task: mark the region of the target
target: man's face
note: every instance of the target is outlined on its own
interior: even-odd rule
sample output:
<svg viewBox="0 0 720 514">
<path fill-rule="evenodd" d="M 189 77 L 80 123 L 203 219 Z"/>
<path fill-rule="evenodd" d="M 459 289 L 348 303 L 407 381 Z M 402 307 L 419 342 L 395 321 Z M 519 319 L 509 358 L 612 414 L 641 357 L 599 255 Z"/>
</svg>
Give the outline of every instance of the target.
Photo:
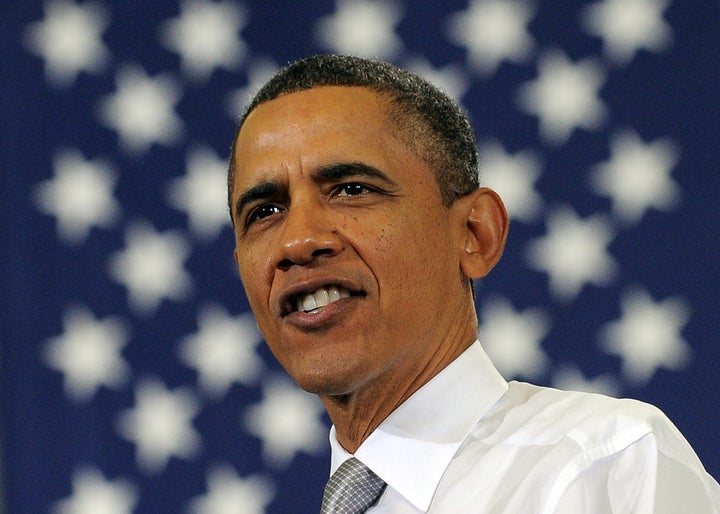
<svg viewBox="0 0 720 514">
<path fill-rule="evenodd" d="M 461 312 L 470 292 L 461 277 L 458 260 L 462 247 L 461 223 L 453 223 L 453 208 L 444 208 L 434 176 L 426 164 L 397 139 L 386 115 L 387 102 L 369 89 L 356 87 L 320 87 L 283 96 L 258 106 L 245 121 L 236 143 L 235 179 L 232 194 L 236 247 L 235 256 L 245 290 L 259 327 L 276 358 L 301 387 L 319 394 L 335 395 L 348 394 L 379 380 L 385 387 L 406 386 L 426 367 L 443 341 L 464 330 L 468 320 Z"/>
</svg>

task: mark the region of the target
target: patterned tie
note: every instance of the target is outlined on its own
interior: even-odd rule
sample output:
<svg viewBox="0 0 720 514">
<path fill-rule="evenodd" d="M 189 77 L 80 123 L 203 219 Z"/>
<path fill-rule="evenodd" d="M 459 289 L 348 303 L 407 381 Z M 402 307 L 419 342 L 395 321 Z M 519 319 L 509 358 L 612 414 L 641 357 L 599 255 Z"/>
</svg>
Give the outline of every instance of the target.
<svg viewBox="0 0 720 514">
<path fill-rule="evenodd" d="M 324 491 L 321 514 L 358 514 L 363 513 L 376 502 L 387 484 L 356 458 L 350 458 L 339 467 L 329 480 Z"/>
</svg>

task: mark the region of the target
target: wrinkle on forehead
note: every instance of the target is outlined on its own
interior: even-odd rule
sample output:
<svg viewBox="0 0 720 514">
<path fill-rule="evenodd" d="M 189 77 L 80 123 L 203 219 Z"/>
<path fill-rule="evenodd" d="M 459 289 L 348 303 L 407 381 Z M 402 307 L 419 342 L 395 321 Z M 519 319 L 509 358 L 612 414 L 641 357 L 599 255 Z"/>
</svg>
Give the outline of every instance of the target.
<svg viewBox="0 0 720 514">
<path fill-rule="evenodd" d="M 319 138 L 329 138 L 340 152 L 361 142 L 382 147 L 390 132 L 386 101 L 370 89 L 359 87 L 324 86 L 287 94 L 259 105 L 248 116 L 238 136 L 236 171 L 251 160 L 254 153 L 277 149 L 285 149 L 284 156 L 292 167 L 300 163 L 302 150 L 306 145 L 317 144 Z M 293 157 L 287 153 L 292 150 L 287 144 L 288 140 L 293 142 L 293 148 L 300 155 Z M 340 135 L 333 140 L 333 133 Z M 304 169 L 299 165 L 298 170 Z"/>
<path fill-rule="evenodd" d="M 263 125 L 270 127 L 279 132 L 281 128 L 271 122 L 278 119 L 291 119 L 296 121 L 285 126 L 289 134 L 296 130 L 312 131 L 314 126 L 331 120 L 339 124 L 369 124 L 387 131 L 390 127 L 388 126 L 390 105 L 387 99 L 367 87 L 323 86 L 306 90 L 290 93 L 260 104 L 248 115 L 241 132 L 249 125 L 257 125 L 257 118 L 263 119 Z M 318 118 L 317 112 L 323 112 L 324 118 Z"/>
</svg>

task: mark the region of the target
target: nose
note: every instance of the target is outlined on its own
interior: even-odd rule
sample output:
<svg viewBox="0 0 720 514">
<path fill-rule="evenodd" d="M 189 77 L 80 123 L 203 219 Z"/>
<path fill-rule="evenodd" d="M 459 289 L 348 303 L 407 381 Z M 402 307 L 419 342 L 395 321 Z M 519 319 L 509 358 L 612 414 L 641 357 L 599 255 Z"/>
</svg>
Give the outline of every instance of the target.
<svg viewBox="0 0 720 514">
<path fill-rule="evenodd" d="M 276 263 L 278 269 L 286 270 L 294 265 L 307 266 L 319 258 L 333 256 L 343 250 L 343 242 L 334 225 L 333 214 L 324 209 L 320 204 L 306 199 L 302 201 L 297 201 L 289 207 L 285 217 Z"/>
</svg>

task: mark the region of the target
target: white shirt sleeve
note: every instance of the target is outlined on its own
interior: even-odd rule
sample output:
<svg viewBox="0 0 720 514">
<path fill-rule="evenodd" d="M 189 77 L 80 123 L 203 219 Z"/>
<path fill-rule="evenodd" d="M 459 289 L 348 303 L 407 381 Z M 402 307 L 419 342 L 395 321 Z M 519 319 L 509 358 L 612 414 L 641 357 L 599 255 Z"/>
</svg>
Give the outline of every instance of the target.
<svg viewBox="0 0 720 514">
<path fill-rule="evenodd" d="M 556 506 L 550 506 L 547 514 L 720 514 L 720 487 L 704 470 L 694 454 L 671 457 L 659 451 L 653 434 L 649 434 L 626 448 L 622 451 L 594 462 L 584 469 L 580 470 L 561 495 Z"/>
</svg>

